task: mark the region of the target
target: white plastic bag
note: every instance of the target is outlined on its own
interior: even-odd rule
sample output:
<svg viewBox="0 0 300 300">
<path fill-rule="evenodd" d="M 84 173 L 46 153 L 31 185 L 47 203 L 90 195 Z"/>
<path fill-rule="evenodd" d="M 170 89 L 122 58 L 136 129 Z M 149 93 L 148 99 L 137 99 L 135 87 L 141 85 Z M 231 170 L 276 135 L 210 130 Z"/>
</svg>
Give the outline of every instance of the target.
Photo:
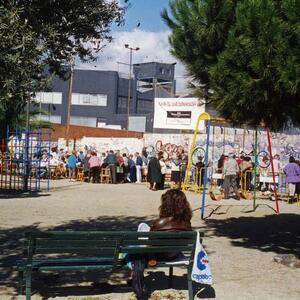
<svg viewBox="0 0 300 300">
<path fill-rule="evenodd" d="M 191 277 L 193 281 L 204 284 L 212 285 L 213 280 L 212 279 L 211 268 L 210 270 L 209 260 L 206 252 L 202 246 L 200 242 L 200 234 L 198 231 L 197 236 L 197 238 L 195 252 L 193 266 Z"/>
</svg>

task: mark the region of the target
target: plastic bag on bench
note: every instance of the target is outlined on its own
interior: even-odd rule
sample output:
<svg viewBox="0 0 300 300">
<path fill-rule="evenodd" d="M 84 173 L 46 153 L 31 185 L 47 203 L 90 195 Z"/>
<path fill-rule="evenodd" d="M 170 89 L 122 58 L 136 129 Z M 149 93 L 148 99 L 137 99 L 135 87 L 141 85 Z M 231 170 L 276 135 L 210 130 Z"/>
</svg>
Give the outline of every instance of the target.
<svg viewBox="0 0 300 300">
<path fill-rule="evenodd" d="M 197 236 L 197 238 L 195 252 L 193 266 L 192 272 L 191 276 L 193 281 L 204 284 L 212 285 L 212 275 L 207 254 L 202 245 L 200 242 L 200 234 L 198 231 Z"/>
</svg>

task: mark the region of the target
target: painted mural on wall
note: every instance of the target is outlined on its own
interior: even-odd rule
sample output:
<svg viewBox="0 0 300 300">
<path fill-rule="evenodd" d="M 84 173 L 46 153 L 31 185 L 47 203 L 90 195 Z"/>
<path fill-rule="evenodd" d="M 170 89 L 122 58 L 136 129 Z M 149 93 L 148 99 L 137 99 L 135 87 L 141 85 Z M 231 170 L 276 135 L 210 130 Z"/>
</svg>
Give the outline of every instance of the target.
<svg viewBox="0 0 300 300">
<path fill-rule="evenodd" d="M 141 151 L 144 145 L 143 139 L 131 138 L 109 138 L 89 137 L 85 137 L 80 140 L 77 140 L 75 145 L 77 150 L 89 150 L 96 151 L 102 153 L 111 150 L 120 150 L 121 153 L 132 154 L 137 151 Z M 58 144 L 58 148 L 65 148 L 65 139 L 59 139 Z M 74 145 L 74 141 L 70 141 L 69 146 L 70 149 L 73 149 Z"/>
<path fill-rule="evenodd" d="M 233 152 L 237 155 L 243 154 L 253 158 L 254 154 L 254 147 L 255 143 L 253 130 L 249 130 L 239 129 L 214 127 L 211 131 L 209 146 L 209 158 L 215 165 L 222 154 L 228 154 Z M 160 151 L 164 151 L 164 157 L 168 160 L 177 155 L 183 153 L 188 154 L 189 149 L 189 145 L 191 145 L 193 136 L 192 134 L 145 134 L 144 139 L 145 149 L 147 149 L 147 154 L 153 155 Z M 288 135 L 280 133 L 271 133 L 271 139 L 273 156 L 278 153 L 283 163 L 287 163 L 290 156 L 294 156 L 296 159 L 300 159 L 300 135 Z M 206 134 L 198 134 L 196 140 L 196 150 L 193 156 L 193 160 L 196 161 L 198 156 L 204 157 L 206 146 Z M 265 131 L 258 131 L 258 151 L 262 155 L 269 152 L 268 150 L 267 135 Z"/>
<path fill-rule="evenodd" d="M 76 148 L 79 150 L 96 150 L 99 152 L 105 152 L 108 150 L 119 150 L 123 153 L 132 154 L 138 151 L 143 152 L 148 158 L 162 151 L 166 162 L 179 155 L 188 155 L 189 149 L 193 138 L 193 134 L 148 134 L 144 135 L 144 139 L 130 138 L 101 138 L 85 137 L 79 141 L 76 141 Z M 209 146 L 209 158 L 215 165 L 222 154 L 227 154 L 232 152 L 239 156 L 242 153 L 253 158 L 254 150 L 254 131 L 241 129 L 227 128 L 223 128 L 215 126 L 211 130 Z M 284 164 L 286 163 L 291 155 L 300 160 L 300 135 L 288 135 L 280 133 L 271 133 L 272 150 L 273 155 L 278 154 Z M 198 156 L 204 157 L 206 146 L 206 134 L 198 134 L 196 140 L 196 147 L 194 155 L 195 162 Z M 258 152 L 268 152 L 267 136 L 265 131 L 258 131 Z M 64 148 L 65 141 L 58 140 L 58 147 Z M 73 148 L 73 143 L 68 147 Z"/>
<path fill-rule="evenodd" d="M 190 135 L 180 134 L 144 134 L 144 153 L 148 158 L 152 157 L 162 151 L 164 158 L 167 162 L 176 157 L 180 155 L 187 154 L 189 149 L 190 141 Z"/>
</svg>

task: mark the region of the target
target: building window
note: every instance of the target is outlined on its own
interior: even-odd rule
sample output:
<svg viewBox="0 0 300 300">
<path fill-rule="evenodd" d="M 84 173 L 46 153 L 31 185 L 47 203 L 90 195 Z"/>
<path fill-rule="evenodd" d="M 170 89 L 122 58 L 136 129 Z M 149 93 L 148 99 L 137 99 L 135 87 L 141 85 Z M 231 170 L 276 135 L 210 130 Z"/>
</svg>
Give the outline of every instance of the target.
<svg viewBox="0 0 300 300">
<path fill-rule="evenodd" d="M 138 99 L 137 113 L 149 113 L 153 112 L 153 102 L 152 100 L 144 99 Z"/>
<path fill-rule="evenodd" d="M 72 105 L 79 105 L 98 106 L 107 106 L 107 95 L 101 94 L 89 94 L 73 93 L 72 96 Z"/>
<path fill-rule="evenodd" d="M 165 69 L 161 67 L 159 69 L 159 73 L 161 74 L 165 74 Z"/>
<path fill-rule="evenodd" d="M 71 116 L 70 119 L 70 124 L 74 125 L 78 125 L 92 127 L 96 127 L 97 123 L 97 118 L 90 117 L 78 116 Z"/>
<path fill-rule="evenodd" d="M 126 97 L 118 97 L 117 112 L 117 114 L 123 114 L 127 113 L 127 106 L 128 98 Z"/>
<path fill-rule="evenodd" d="M 59 115 L 37 115 L 37 120 L 46 121 L 53 123 L 60 124 L 61 124 L 61 116 Z"/>
<path fill-rule="evenodd" d="M 38 103 L 55 104 L 62 104 L 62 93 L 58 92 L 38 92 L 37 94 L 36 92 L 35 101 Z"/>
</svg>

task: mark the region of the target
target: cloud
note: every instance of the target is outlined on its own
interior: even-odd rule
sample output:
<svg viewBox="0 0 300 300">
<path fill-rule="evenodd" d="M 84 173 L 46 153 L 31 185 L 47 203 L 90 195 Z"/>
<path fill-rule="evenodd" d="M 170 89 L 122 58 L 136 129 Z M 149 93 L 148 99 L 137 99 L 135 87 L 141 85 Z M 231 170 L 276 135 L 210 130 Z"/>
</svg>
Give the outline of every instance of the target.
<svg viewBox="0 0 300 300">
<path fill-rule="evenodd" d="M 75 67 L 82 69 L 107 70 L 113 70 L 129 74 L 129 65 L 125 65 L 129 63 L 130 51 L 123 46 L 128 43 L 130 47 L 139 47 L 141 50 L 133 52 L 133 63 L 154 62 L 152 61 L 170 63 L 176 62 L 175 70 L 176 88 L 177 92 L 182 92 L 187 90 L 186 86 L 187 78 L 183 64 L 180 62 L 170 54 L 170 46 L 168 40 L 169 31 L 151 32 L 136 29 L 129 32 L 125 31 L 121 32 L 115 32 L 113 35 L 113 41 L 105 46 L 98 54 L 98 58 L 96 62 L 86 63 L 77 62 Z"/>
</svg>

